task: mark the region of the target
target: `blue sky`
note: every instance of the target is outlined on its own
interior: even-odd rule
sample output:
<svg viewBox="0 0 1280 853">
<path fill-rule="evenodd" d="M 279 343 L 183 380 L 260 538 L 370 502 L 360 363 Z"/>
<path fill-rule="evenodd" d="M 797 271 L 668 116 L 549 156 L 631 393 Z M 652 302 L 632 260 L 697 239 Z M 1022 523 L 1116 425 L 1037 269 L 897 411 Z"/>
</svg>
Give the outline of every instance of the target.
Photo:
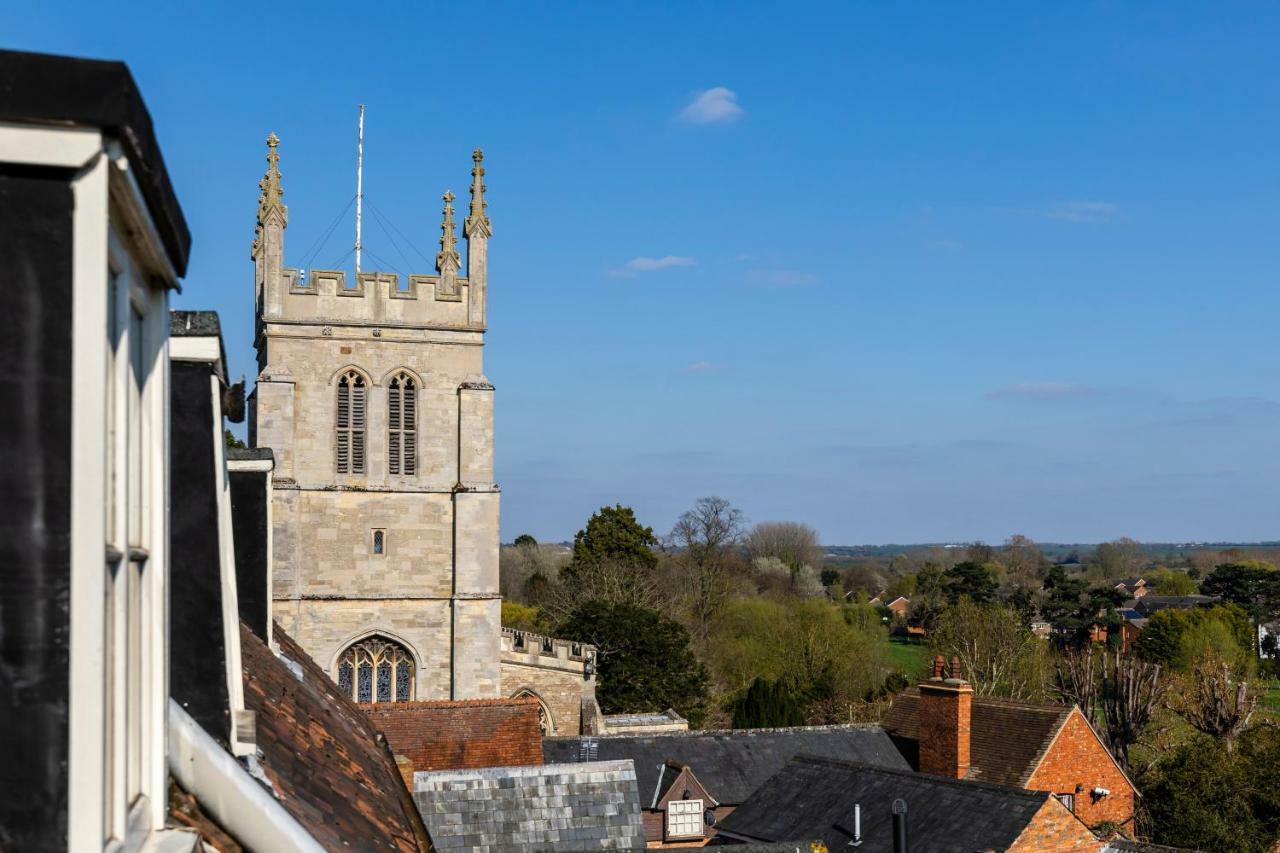
<svg viewBox="0 0 1280 853">
<path fill-rule="evenodd" d="M 809 521 L 829 544 L 1005 538 L 1014 533 L 1060 541 L 1280 538 L 1276 509 L 1280 464 L 1280 50 L 1280 5 L 1263 3 L 810 4 L 801 15 L 781 4 L 646 3 L 516 4 L 120 4 L 4 3 L 0 45 L 127 60 L 146 97 L 196 242 L 179 307 L 219 310 L 233 372 L 252 375 L 252 274 L 248 254 L 266 133 L 278 132 L 290 222 L 286 260 L 296 265 L 354 193 L 355 104 L 368 104 L 365 187 L 371 204 L 433 258 L 443 189 L 465 194 L 472 147 L 485 147 L 492 226 L 487 372 L 496 385 L 503 537 L 568 538 L 599 505 L 620 500 L 661 531 L 700 495 L 723 494 L 754 519 Z M 376 224 L 367 224 L 366 246 L 397 269 L 406 264 Z M 354 240 L 345 220 L 314 264 L 339 259 Z"/>
</svg>

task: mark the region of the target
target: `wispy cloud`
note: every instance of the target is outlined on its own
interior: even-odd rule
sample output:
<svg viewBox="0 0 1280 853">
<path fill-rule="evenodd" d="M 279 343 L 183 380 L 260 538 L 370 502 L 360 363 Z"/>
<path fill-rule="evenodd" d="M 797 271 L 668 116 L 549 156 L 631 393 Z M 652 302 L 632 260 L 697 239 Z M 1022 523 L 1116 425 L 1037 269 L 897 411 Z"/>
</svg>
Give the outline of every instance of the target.
<svg viewBox="0 0 1280 853">
<path fill-rule="evenodd" d="M 726 369 L 727 365 L 708 361 L 698 361 L 681 368 L 679 372 L 686 375 L 716 372 Z"/>
<path fill-rule="evenodd" d="M 610 275 L 616 277 L 629 277 L 641 273 L 679 267 L 685 267 L 695 265 L 695 259 L 691 257 L 667 255 L 660 257 L 638 257 L 629 261 L 620 268 L 610 271 Z"/>
<path fill-rule="evenodd" d="M 1102 393 L 1097 389 L 1077 383 L 1050 381 L 1030 381 L 1017 383 L 992 390 L 985 395 L 987 400 L 1007 399 L 1050 400 L 1096 396 Z"/>
<path fill-rule="evenodd" d="M 720 86 L 698 92 L 679 114 L 680 120 L 693 124 L 718 124 L 731 123 L 744 115 L 744 111 L 738 103 L 736 93 L 726 87 Z"/>
<path fill-rule="evenodd" d="M 1046 210 L 1044 214 L 1047 218 L 1071 222 L 1095 224 L 1108 224 L 1122 221 L 1123 217 L 1121 209 L 1117 204 L 1098 201 L 1074 201 L 1055 204 Z"/>
<path fill-rule="evenodd" d="M 777 287 L 798 287 L 812 285 L 818 282 L 817 276 L 806 272 L 789 269 L 757 269 L 747 273 L 748 279 L 755 284 Z"/>
</svg>

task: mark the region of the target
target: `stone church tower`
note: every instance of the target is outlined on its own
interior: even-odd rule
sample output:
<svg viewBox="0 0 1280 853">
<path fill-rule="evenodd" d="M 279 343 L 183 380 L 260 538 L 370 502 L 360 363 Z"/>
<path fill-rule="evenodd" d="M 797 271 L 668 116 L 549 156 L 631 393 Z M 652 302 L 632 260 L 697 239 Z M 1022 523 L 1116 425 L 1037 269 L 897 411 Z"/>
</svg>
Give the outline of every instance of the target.
<svg viewBox="0 0 1280 853">
<path fill-rule="evenodd" d="M 401 277 L 397 273 L 313 269 L 306 273 L 285 266 L 284 235 L 288 219 L 279 172 L 278 138 L 267 139 L 268 168 L 262 181 L 252 253 L 255 268 L 257 379 L 250 420 L 251 444 L 275 451 L 272 507 L 273 616 L 356 701 L 495 697 L 500 692 L 499 490 L 494 480 L 493 387 L 483 375 L 487 242 L 491 234 L 484 196 L 482 152 L 474 151 L 469 214 L 462 225 L 467 242 L 466 277 L 457 248 L 452 193 L 446 192 L 436 274 Z"/>
</svg>

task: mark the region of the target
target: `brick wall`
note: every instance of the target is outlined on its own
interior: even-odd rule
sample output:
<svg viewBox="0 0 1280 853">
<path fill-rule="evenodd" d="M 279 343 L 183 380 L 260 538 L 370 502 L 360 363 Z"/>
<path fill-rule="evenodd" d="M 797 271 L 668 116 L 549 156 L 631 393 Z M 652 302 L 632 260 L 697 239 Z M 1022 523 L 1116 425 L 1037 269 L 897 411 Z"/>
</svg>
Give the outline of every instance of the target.
<svg viewBox="0 0 1280 853">
<path fill-rule="evenodd" d="M 534 699 L 487 699 L 456 701 L 387 703 L 360 706 L 375 728 L 382 732 L 394 755 L 408 759 L 413 771 L 468 769 L 542 764 L 541 736 L 538 725 L 538 705 Z"/>
<path fill-rule="evenodd" d="M 1134 790 L 1090 728 L 1079 709 L 1075 709 L 1028 782 L 1027 789 L 1049 791 L 1056 794 L 1074 794 L 1075 814 L 1087 825 L 1094 826 L 1105 821 L 1111 821 L 1130 829 L 1134 810 Z M 1108 789 L 1110 794 L 1095 801 L 1091 793 L 1097 787 Z"/>
<path fill-rule="evenodd" d="M 919 727 L 919 772 L 954 778 L 965 778 L 970 765 L 972 688 L 966 683 L 948 684 L 939 678 L 920 684 Z"/>
<path fill-rule="evenodd" d="M 1087 853 L 1096 853 L 1102 845 L 1082 822 L 1073 815 L 1059 802 L 1051 797 L 1037 812 L 1027 827 L 1008 849 L 1008 853 Z"/>
</svg>

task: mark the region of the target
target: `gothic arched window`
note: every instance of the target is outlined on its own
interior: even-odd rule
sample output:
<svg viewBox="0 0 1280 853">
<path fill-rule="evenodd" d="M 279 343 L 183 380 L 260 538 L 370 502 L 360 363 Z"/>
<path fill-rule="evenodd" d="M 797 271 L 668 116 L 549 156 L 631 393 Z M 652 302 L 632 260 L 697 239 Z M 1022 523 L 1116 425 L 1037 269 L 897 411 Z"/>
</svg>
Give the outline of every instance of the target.
<svg viewBox="0 0 1280 853">
<path fill-rule="evenodd" d="M 365 471 L 366 385 L 363 376 L 351 369 L 339 379 L 337 389 L 336 437 L 336 470 L 342 474 L 361 474 Z"/>
<path fill-rule="evenodd" d="M 412 377 L 402 372 L 393 377 L 388 386 L 388 449 L 389 471 L 392 475 L 414 475 L 416 470 L 416 383 Z"/>
<path fill-rule="evenodd" d="M 538 718 L 540 731 L 543 736 L 548 736 L 554 734 L 554 728 L 549 711 L 542 699 L 538 695 L 527 689 L 523 689 L 514 694 L 513 698 L 534 698 L 538 703 Z"/>
<path fill-rule="evenodd" d="M 415 665 L 412 656 L 399 644 L 381 637 L 370 637 L 351 646 L 339 657 L 337 669 L 338 689 L 358 703 L 381 702 L 400 702 L 412 700 Z"/>
</svg>

